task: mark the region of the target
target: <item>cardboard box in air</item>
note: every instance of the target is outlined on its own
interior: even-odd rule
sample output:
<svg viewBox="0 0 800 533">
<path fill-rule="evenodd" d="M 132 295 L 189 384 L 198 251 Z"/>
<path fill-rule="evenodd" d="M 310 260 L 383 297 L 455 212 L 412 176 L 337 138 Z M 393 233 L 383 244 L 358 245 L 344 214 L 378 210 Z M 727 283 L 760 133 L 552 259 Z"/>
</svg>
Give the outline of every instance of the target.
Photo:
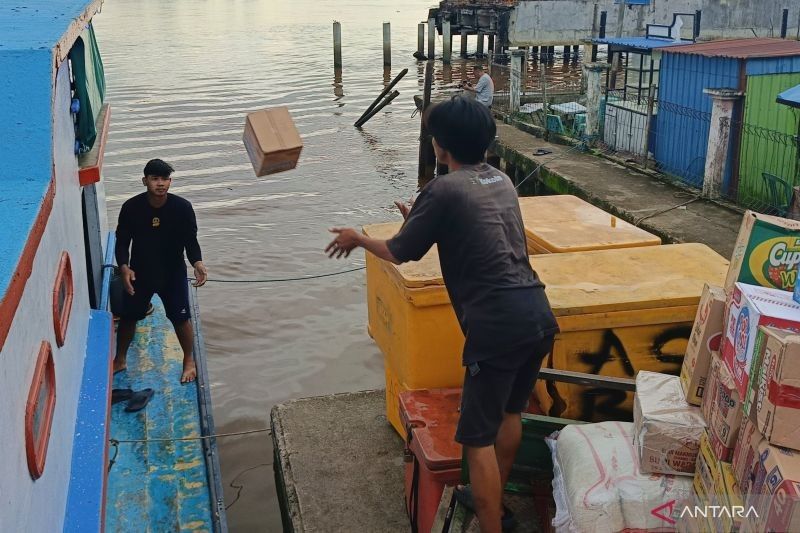
<svg viewBox="0 0 800 533">
<path fill-rule="evenodd" d="M 724 289 L 705 284 L 680 374 L 681 383 L 688 403 L 700 406 L 705 389 L 712 351 L 720 351 L 724 320 L 726 297 Z"/>
<path fill-rule="evenodd" d="M 757 430 L 755 423 L 745 416 L 742 424 L 734 451 L 733 458 L 733 469 L 736 482 L 742 495 L 750 493 L 753 485 L 756 468 L 758 461 L 758 447 L 763 438 Z"/>
<path fill-rule="evenodd" d="M 794 301 L 790 292 L 736 283 L 730 299 L 730 307 L 727 318 L 722 356 L 732 373 L 741 397 L 745 397 L 746 389 L 748 384 L 755 343 L 759 326 L 765 326 L 796 331 L 800 331 L 800 304 Z"/>
<path fill-rule="evenodd" d="M 640 459 L 640 468 L 642 473 L 656 473 L 680 475 L 694 475 L 700 437 L 706 427 L 700 409 L 687 403 L 678 377 L 669 375 L 645 371 L 639 371 L 636 378 L 636 391 L 634 399 L 634 444 Z"/>
<path fill-rule="evenodd" d="M 773 445 L 800 450 L 800 335 L 787 331 L 761 327 L 759 331 L 752 366 L 752 375 L 744 409 L 756 423 L 758 431 Z"/>
<path fill-rule="evenodd" d="M 794 289 L 800 258 L 800 222 L 748 211 L 744 216 L 732 257 L 725 284 L 726 292 L 730 292 L 736 282 L 790 291 Z"/>
<path fill-rule="evenodd" d="M 758 460 L 754 482 L 749 491 L 746 507 L 754 507 L 756 517 L 747 519 L 749 529 L 757 531 L 784 532 L 800 531 L 800 452 L 771 445 L 766 439 L 762 439 L 758 447 Z"/>
<path fill-rule="evenodd" d="M 247 152 L 257 176 L 262 176 L 295 168 L 303 146 L 302 141 L 287 108 L 283 107 L 277 107 L 254 112 L 247 115 L 243 139 Z"/>
<path fill-rule="evenodd" d="M 710 444 L 716 457 L 722 461 L 731 461 L 743 415 L 742 400 L 730 371 L 720 358 L 719 354 L 713 353 L 707 385 L 701 408 L 709 430 Z"/>
</svg>

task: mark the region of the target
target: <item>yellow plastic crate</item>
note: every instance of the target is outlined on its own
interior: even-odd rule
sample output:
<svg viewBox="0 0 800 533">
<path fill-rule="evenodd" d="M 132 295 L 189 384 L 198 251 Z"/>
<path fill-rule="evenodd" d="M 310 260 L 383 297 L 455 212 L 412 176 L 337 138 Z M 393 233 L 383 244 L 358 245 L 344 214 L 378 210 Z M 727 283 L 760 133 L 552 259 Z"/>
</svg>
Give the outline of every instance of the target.
<svg viewBox="0 0 800 533">
<path fill-rule="evenodd" d="M 547 367 L 618 377 L 633 377 L 639 369 L 678 374 L 704 284 L 721 284 L 726 274 L 729 262 L 706 246 L 698 244 L 672 245 L 531 256 L 532 265 L 547 286 L 547 293 L 561 329 Z M 384 355 L 387 374 L 391 370 L 396 387 L 387 384 L 387 417 L 400 432 L 396 390 L 461 386 L 463 379 L 461 356 L 464 340 L 441 277 L 435 247 L 419 262 L 396 266 L 367 254 L 367 280 L 369 331 Z M 632 394 L 608 391 L 588 391 L 585 387 L 565 384 L 546 385 L 540 382 L 537 391 L 543 408 L 558 416 L 584 420 L 614 419 L 631 414 Z M 365 234 L 379 238 L 386 237 L 386 227 L 365 227 Z"/>
</svg>

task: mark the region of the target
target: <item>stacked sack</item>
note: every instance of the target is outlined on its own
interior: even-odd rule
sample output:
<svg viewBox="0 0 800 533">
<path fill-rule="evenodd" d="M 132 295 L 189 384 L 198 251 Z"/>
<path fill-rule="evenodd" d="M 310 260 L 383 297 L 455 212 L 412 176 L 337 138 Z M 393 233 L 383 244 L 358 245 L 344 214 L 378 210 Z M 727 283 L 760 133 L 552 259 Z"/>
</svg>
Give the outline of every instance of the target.
<svg viewBox="0 0 800 533">
<path fill-rule="evenodd" d="M 706 427 L 699 438 L 694 481 L 695 512 L 687 512 L 677 519 L 677 529 L 688 531 L 800 531 L 800 381 L 800 286 L 796 302 L 793 296 L 800 257 L 800 222 L 748 212 L 742 224 L 724 289 L 705 287 L 679 380 L 687 403 L 700 407 Z"/>
</svg>

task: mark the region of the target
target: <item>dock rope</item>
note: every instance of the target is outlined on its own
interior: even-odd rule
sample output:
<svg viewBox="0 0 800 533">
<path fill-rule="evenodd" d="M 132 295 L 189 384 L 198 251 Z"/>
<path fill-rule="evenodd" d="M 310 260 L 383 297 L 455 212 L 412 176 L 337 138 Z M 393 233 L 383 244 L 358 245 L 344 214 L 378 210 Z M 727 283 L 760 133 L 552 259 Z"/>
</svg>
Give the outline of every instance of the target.
<svg viewBox="0 0 800 533">
<path fill-rule="evenodd" d="M 250 284 L 259 283 L 274 283 L 300 281 L 330 277 L 346 274 L 359 271 L 366 270 L 365 266 L 353 268 L 341 271 L 321 274 L 296 277 L 282 278 L 256 279 L 246 279 L 242 280 L 210 278 L 205 282 L 228 283 Z M 103 264 L 101 268 L 116 268 L 116 265 L 110 264 Z M 197 281 L 192 277 L 187 278 L 192 281 Z"/>
</svg>

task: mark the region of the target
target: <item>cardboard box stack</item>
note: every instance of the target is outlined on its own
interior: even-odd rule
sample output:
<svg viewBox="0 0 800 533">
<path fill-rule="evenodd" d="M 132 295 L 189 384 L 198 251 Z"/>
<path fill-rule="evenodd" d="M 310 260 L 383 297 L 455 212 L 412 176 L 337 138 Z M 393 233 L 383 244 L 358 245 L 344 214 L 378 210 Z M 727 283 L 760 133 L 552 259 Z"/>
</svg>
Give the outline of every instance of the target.
<svg viewBox="0 0 800 533">
<path fill-rule="evenodd" d="M 697 505 L 719 506 L 707 526 L 715 531 L 800 531 L 800 301 L 793 298 L 800 260 L 800 222 L 747 212 L 742 224 L 723 292 L 706 286 L 681 372 L 681 383 L 688 402 L 699 404 L 707 427 L 700 436 L 694 483 Z M 684 524 L 678 521 L 678 530 L 691 530 L 704 521 L 687 519 Z M 721 353 L 715 353 L 714 334 L 722 331 Z"/>
</svg>

